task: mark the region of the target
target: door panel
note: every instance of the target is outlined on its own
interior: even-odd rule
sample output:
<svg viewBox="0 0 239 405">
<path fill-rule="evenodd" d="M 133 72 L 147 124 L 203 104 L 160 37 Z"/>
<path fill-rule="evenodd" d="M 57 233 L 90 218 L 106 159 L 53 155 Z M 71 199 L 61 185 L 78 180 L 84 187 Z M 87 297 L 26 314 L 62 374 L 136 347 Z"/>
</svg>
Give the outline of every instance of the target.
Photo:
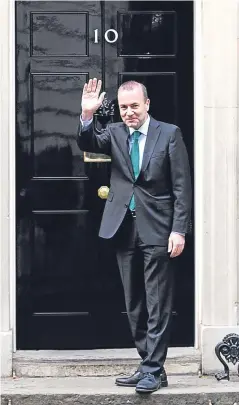
<svg viewBox="0 0 239 405">
<path fill-rule="evenodd" d="M 105 88 L 118 106 L 116 96 L 118 86 L 123 82 L 129 80 L 139 80 L 147 87 L 150 100 L 150 112 L 154 118 L 177 125 L 181 128 L 189 156 L 192 182 L 194 177 L 193 144 L 194 121 L 193 116 L 194 111 L 193 94 L 193 3 L 185 1 L 159 1 L 135 2 L 105 2 L 105 8 L 106 20 L 105 29 L 115 29 L 119 34 L 119 40 L 112 44 L 105 43 L 105 56 L 112 64 L 106 64 L 105 75 Z M 194 244 L 193 223 L 194 213 L 192 210 L 192 221 L 191 232 L 186 241 L 186 247 L 182 255 L 173 261 L 175 269 L 175 298 L 171 339 L 171 345 L 175 346 L 193 345 L 194 339 Z M 120 119 L 119 114 L 116 108 L 116 120 Z"/>
<path fill-rule="evenodd" d="M 193 174 L 193 93 L 192 2 L 149 2 L 34 1 L 30 2 L 16 2 L 16 93 L 16 156 L 17 178 L 16 186 L 17 238 L 17 348 L 22 349 L 70 349 L 124 347 L 133 346 L 125 310 L 122 288 L 114 252 L 110 242 L 97 237 L 105 201 L 98 196 L 98 189 L 103 185 L 109 186 L 110 162 L 88 162 L 76 144 L 76 134 L 79 120 L 80 102 L 84 83 L 91 77 L 101 78 L 108 98 L 115 106 L 113 120 L 119 120 L 116 95 L 118 86 L 124 81 L 134 79 L 141 81 L 147 86 L 151 103 L 150 113 L 157 119 L 175 123 L 181 127 L 188 150 Z M 181 258 L 174 259 L 177 284 L 171 345 L 193 345 L 194 290 L 193 285 L 193 239 L 191 234 L 187 248 Z M 115 29 L 119 35 L 117 42 L 108 43 L 104 38 L 104 33 L 110 29 Z M 95 41 L 95 29 L 98 29 L 99 41 Z M 109 33 L 109 40 L 115 38 Z"/>
</svg>

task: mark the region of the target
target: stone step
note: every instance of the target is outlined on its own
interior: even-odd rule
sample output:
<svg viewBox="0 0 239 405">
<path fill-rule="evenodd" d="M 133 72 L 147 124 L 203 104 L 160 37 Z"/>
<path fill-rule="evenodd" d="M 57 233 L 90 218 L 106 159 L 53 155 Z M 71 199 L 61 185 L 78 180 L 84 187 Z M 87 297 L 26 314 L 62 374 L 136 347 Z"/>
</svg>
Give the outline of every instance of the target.
<svg viewBox="0 0 239 405">
<path fill-rule="evenodd" d="M 29 351 L 17 351 L 13 357 L 13 371 L 15 376 L 22 377 L 70 377 L 85 376 L 89 377 L 96 376 L 111 376 L 123 374 L 131 374 L 138 367 L 139 361 L 138 352 L 134 349 L 101 349 L 99 350 L 77 350 L 73 351 L 69 350 Z M 169 348 L 167 360 L 165 365 L 168 375 L 181 374 L 198 374 L 200 367 L 200 355 L 199 351 L 192 347 L 182 348 Z"/>
<path fill-rule="evenodd" d="M 19 378 L 3 379 L 1 383 L 1 400 L 2 405 L 105 405 L 201 405 L 239 405 L 239 377 L 233 376 L 230 381 L 224 381 L 218 382 L 214 377 L 210 376 L 200 378 L 196 376 L 177 376 L 173 375 L 168 378 L 170 387 L 161 389 L 151 395 L 142 395 L 135 393 L 135 388 L 117 387 L 114 382 L 116 377 L 107 377 L 49 378 Z"/>
</svg>

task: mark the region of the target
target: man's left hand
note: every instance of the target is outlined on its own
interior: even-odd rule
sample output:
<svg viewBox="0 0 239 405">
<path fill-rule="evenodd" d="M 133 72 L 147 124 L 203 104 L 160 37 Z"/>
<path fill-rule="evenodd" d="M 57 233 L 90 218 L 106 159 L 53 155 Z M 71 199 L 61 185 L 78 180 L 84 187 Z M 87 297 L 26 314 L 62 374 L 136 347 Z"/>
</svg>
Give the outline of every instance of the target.
<svg viewBox="0 0 239 405">
<path fill-rule="evenodd" d="M 182 252 L 184 248 L 185 244 L 185 236 L 183 236 L 174 232 L 173 231 L 170 235 L 168 242 L 168 252 L 171 252 L 170 257 L 173 258 L 180 255 Z"/>
</svg>

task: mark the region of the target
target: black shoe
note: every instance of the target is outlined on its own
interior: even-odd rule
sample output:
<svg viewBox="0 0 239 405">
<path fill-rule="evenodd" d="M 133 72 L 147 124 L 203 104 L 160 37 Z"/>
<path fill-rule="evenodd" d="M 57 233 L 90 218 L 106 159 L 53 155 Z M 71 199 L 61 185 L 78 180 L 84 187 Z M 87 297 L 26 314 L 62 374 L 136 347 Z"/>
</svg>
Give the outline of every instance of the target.
<svg viewBox="0 0 239 405">
<path fill-rule="evenodd" d="M 161 381 L 161 387 L 168 387 L 168 383 L 167 376 L 166 372 L 164 368 L 162 368 L 162 372 L 160 373 Z"/>
<path fill-rule="evenodd" d="M 136 387 L 136 392 L 141 393 L 151 393 L 161 388 L 161 376 L 158 376 L 158 377 L 150 373 L 144 373 L 144 374 L 143 378 L 139 381 Z"/>
<path fill-rule="evenodd" d="M 134 374 L 128 377 L 122 377 L 116 378 L 116 382 L 115 380 L 116 385 L 123 386 L 131 387 L 135 387 L 138 383 L 143 377 L 143 373 L 136 371 Z"/>
<path fill-rule="evenodd" d="M 144 374 L 139 371 L 136 371 L 134 374 L 128 377 L 120 377 L 116 379 L 115 384 L 121 386 L 136 387 L 136 386 L 140 380 L 144 377 Z M 161 387 L 167 387 L 168 385 L 167 375 L 164 368 L 162 369 L 161 378 Z"/>
</svg>

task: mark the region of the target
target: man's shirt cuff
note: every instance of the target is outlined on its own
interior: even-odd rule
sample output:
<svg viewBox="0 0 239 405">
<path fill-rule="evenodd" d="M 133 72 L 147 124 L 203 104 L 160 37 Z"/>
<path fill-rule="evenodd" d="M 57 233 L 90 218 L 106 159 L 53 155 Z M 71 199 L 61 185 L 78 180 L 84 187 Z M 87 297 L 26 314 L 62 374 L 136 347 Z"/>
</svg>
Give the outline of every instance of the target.
<svg viewBox="0 0 239 405">
<path fill-rule="evenodd" d="M 80 116 L 80 121 L 82 125 L 82 129 L 83 131 L 87 130 L 89 126 L 90 126 L 93 121 L 93 118 L 89 120 L 84 120 L 83 122 L 81 115 Z"/>
<path fill-rule="evenodd" d="M 185 233 L 183 233 L 172 231 L 172 233 L 178 234 L 182 236 L 185 236 Z"/>
</svg>

